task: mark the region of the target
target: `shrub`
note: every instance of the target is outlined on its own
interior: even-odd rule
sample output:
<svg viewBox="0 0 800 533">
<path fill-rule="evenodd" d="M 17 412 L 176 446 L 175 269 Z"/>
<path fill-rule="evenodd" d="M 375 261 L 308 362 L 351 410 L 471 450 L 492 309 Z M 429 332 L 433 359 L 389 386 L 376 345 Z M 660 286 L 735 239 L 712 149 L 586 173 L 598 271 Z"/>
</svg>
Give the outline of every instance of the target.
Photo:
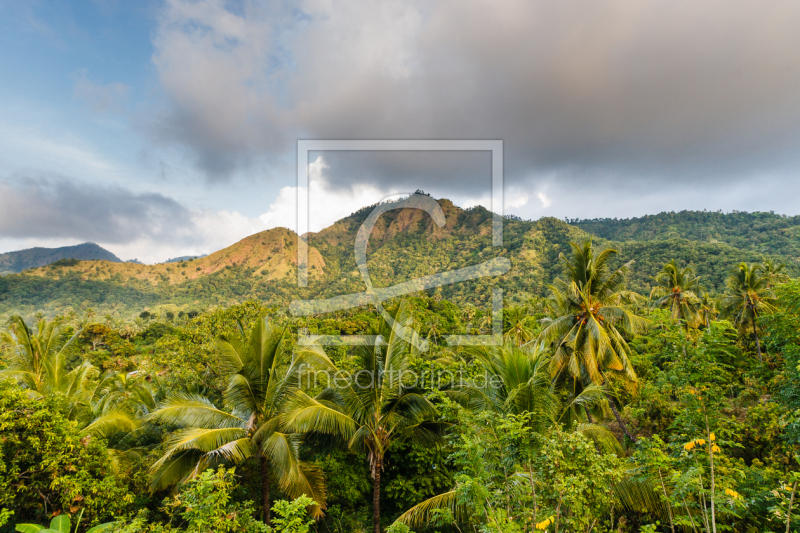
<svg viewBox="0 0 800 533">
<path fill-rule="evenodd" d="M 83 511 L 83 524 L 92 524 L 125 512 L 134 498 L 120 481 L 112 475 L 112 469 L 104 440 L 81 436 L 75 422 L 69 420 L 59 411 L 59 404 L 55 398 L 32 398 L 24 391 L 9 381 L 0 381 L 0 491 L 0 506 L 14 509 L 16 518 L 21 522 L 43 522 L 58 513 L 74 514 Z"/>
</svg>

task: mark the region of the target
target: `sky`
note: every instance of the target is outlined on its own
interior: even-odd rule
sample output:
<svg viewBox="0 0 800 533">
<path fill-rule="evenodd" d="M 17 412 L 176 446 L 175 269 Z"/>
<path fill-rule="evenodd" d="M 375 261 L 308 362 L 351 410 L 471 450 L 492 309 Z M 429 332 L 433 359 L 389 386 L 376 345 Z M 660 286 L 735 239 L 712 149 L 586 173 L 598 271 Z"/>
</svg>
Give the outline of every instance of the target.
<svg viewBox="0 0 800 533">
<path fill-rule="evenodd" d="M 208 0 L 91 0 L 67 2 L 0 0 L 0 177 L 0 251 L 94 241 L 122 258 L 154 263 L 178 256 L 211 253 L 256 232 L 279 226 L 296 228 L 297 139 L 501 139 L 504 147 L 504 212 L 532 220 L 546 215 L 562 218 L 629 217 L 674 210 L 771 211 L 792 216 L 800 211 L 800 2 L 727 0 L 631 2 L 627 0 L 422 0 L 418 1 L 312 0 L 259 2 Z M 312 152 L 309 158 L 311 230 L 315 231 L 389 195 L 421 189 L 465 207 L 489 204 L 491 160 L 489 152 Z"/>
</svg>

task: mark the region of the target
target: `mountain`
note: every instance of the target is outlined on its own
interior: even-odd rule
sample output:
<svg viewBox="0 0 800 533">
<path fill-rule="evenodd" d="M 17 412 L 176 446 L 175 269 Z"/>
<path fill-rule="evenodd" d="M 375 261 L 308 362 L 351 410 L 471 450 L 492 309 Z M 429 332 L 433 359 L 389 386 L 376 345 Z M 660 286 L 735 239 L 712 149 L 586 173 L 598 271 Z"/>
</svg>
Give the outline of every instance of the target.
<svg viewBox="0 0 800 533">
<path fill-rule="evenodd" d="M 431 290 L 456 304 L 490 305 L 493 286 L 503 287 L 506 303 L 525 302 L 531 297 L 546 294 L 547 286 L 560 272 L 558 255 L 569 252 L 569 243 L 591 238 L 600 246 L 611 246 L 619 251 L 618 263 L 633 260 L 628 287 L 648 295 L 653 277 L 669 259 L 694 264 L 705 288 L 713 294 L 723 292 L 725 278 L 738 261 L 756 262 L 765 255 L 786 263 L 789 275 L 800 275 L 800 259 L 795 220 L 767 214 L 705 214 L 692 211 L 625 220 L 564 221 L 548 217 L 528 222 L 509 217 L 505 220 L 503 248 L 492 247 L 492 213 L 481 207 L 464 210 L 445 199 L 438 200 L 447 222 L 440 228 L 423 211 L 407 209 L 392 210 L 379 217 L 369 241 L 368 270 L 375 287 L 391 286 L 418 277 L 480 264 L 499 255 L 509 259 L 513 268 L 498 279 L 481 278 Z M 366 290 L 366 286 L 355 263 L 353 248 L 357 232 L 374 207 L 368 206 L 317 233 L 309 234 L 309 286 L 297 287 L 297 234 L 285 228 L 277 228 L 252 235 L 206 257 L 156 265 L 95 261 L 59 263 L 0 278 L 0 314 L 44 312 L 50 314 L 90 307 L 120 314 L 140 313 L 143 308 L 168 304 L 187 311 L 215 305 L 226 306 L 252 298 L 283 308 L 295 299 L 323 298 Z"/>
<path fill-rule="evenodd" d="M 677 213 L 669 212 L 628 219 L 611 219 L 575 220 L 569 222 L 583 230 L 606 239 L 620 242 L 627 241 L 643 242 L 679 238 L 698 242 L 723 243 L 736 248 L 769 255 L 776 254 L 796 258 L 800 257 L 800 216 L 789 217 L 771 212 L 755 212 L 751 213 L 735 211 L 731 213 L 700 211 L 682 211 Z"/>
<path fill-rule="evenodd" d="M 44 248 L 40 247 L 0 254 L 0 274 L 17 273 L 29 269 L 44 266 L 63 259 L 87 260 L 100 260 L 117 263 L 122 262 L 115 255 L 94 243 L 85 243 L 74 246 L 55 248 Z"/>
<path fill-rule="evenodd" d="M 199 258 L 206 257 L 206 253 L 202 255 L 190 256 L 182 256 L 166 260 L 164 263 L 177 263 Z"/>
</svg>

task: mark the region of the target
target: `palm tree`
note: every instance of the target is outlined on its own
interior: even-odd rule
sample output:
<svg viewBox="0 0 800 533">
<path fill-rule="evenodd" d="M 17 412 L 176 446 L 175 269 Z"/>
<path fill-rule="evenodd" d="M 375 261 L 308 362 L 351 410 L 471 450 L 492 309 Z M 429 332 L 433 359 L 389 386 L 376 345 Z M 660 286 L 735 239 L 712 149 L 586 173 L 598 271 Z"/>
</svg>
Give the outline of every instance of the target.
<svg viewBox="0 0 800 533">
<path fill-rule="evenodd" d="M 788 281 L 789 277 L 784 271 L 786 266 L 784 263 L 777 264 L 772 258 L 762 258 L 762 268 L 764 276 L 768 278 L 768 282 L 767 284 L 768 288 L 772 288 L 774 285 Z"/>
<path fill-rule="evenodd" d="M 365 341 L 354 349 L 354 355 L 357 371 L 353 374 L 337 371 L 331 376 L 330 385 L 314 398 L 298 389 L 294 391 L 291 408 L 286 411 L 285 420 L 287 427 L 300 432 L 312 431 L 344 437 L 352 451 L 366 452 L 373 480 L 373 533 L 380 533 L 380 485 L 385 456 L 396 443 L 409 439 L 425 443 L 436 443 L 440 424 L 434 422 L 437 412 L 409 371 L 411 362 L 420 356 L 418 334 L 408 326 L 411 322 L 405 305 L 401 305 L 395 317 L 395 325 L 390 331 L 385 323 L 382 328 L 382 334 Z"/>
<path fill-rule="evenodd" d="M 698 308 L 700 301 L 698 295 L 702 289 L 699 284 L 699 276 L 695 275 L 694 269 L 690 264 L 683 268 L 679 268 L 674 259 L 671 259 L 654 278 L 657 284 L 651 291 L 651 299 L 655 299 L 654 304 L 659 307 L 668 309 L 672 317 L 683 322 L 686 328 L 696 327 L 699 321 Z"/>
<path fill-rule="evenodd" d="M 44 319 L 39 320 L 35 331 L 29 327 L 20 315 L 12 316 L 9 328 L 1 333 L 3 342 L 11 347 L 11 354 L 8 367 L 0 373 L 15 379 L 32 394 L 40 396 L 51 394 L 57 394 L 63 397 L 64 401 L 73 406 L 87 401 L 90 394 L 88 383 L 97 373 L 97 369 L 87 361 L 68 372 L 66 365 L 66 357 L 68 349 L 80 335 L 80 330 L 64 343 L 62 339 L 62 330 L 57 322 L 48 322 Z"/>
<path fill-rule="evenodd" d="M 503 333 L 504 339 L 508 340 L 519 346 L 521 346 L 531 341 L 534 336 L 532 319 L 529 315 L 529 308 L 526 306 L 513 306 L 504 310 L 503 321 Z"/>
<path fill-rule="evenodd" d="M 110 371 L 103 374 L 93 392 L 89 404 L 89 420 L 83 431 L 97 436 L 108 437 L 115 433 L 132 431 L 139 427 L 140 421 L 148 416 L 157 406 L 156 396 L 151 388 L 138 376 L 138 372 L 120 373 Z"/>
<path fill-rule="evenodd" d="M 449 396 L 471 412 L 489 412 L 503 417 L 509 415 L 526 415 L 527 423 L 534 433 L 541 435 L 566 429 L 577 432 L 594 441 L 599 451 L 601 447 L 607 451 L 616 452 L 620 450 L 619 444 L 613 434 L 604 427 L 583 421 L 583 413 L 588 412 L 588 408 L 605 402 L 603 386 L 589 385 L 577 395 L 569 395 L 565 398 L 556 389 L 550 373 L 550 356 L 537 346 L 522 348 L 512 345 L 506 345 L 499 348 L 480 348 L 468 351 L 484 374 L 479 382 L 462 384 L 448 391 Z M 459 492 L 457 488 L 428 499 L 406 511 L 397 521 L 412 527 L 418 526 L 423 527 L 428 524 L 434 510 L 449 509 L 457 523 L 469 521 L 468 505 L 459 500 Z M 521 464 L 503 473 L 507 485 L 519 483 L 530 484 L 530 489 L 535 502 L 536 482 L 532 476 L 532 464 Z M 492 438 L 496 437 L 493 424 L 489 423 L 484 429 Z"/>
<path fill-rule="evenodd" d="M 167 440 L 165 453 L 151 468 L 152 488 L 162 488 L 185 481 L 208 469 L 224 463 L 240 463 L 254 457 L 259 458 L 264 522 L 271 522 L 270 484 L 274 479 L 285 494 L 293 499 L 305 493 L 316 501 L 315 514 L 320 515 L 325 502 L 323 474 L 317 467 L 300 459 L 301 436 L 283 430 L 280 421 L 286 399 L 299 382 L 298 370 L 306 365 L 312 368 L 332 368 L 332 364 L 322 350 L 315 346 L 297 346 L 292 359 L 287 330 L 273 328 L 265 318 L 257 322 L 247 337 L 240 323 L 238 337 L 220 337 L 217 342 L 217 351 L 229 381 L 223 396 L 224 408 L 220 409 L 202 394 L 188 392 L 172 394 L 150 415 L 150 419 L 181 427 Z"/>
<path fill-rule="evenodd" d="M 706 328 L 710 328 L 710 322 L 718 315 L 717 302 L 706 292 L 704 292 L 699 304 L 699 315 Z"/>
<path fill-rule="evenodd" d="M 562 253 L 560 257 L 566 280 L 558 278 L 550 288 L 551 309 L 556 318 L 544 318 L 545 327 L 538 339 L 553 349 L 552 372 L 555 377 L 568 376 L 585 387 L 590 384 L 607 385 L 606 373 L 612 371 L 617 372 L 630 382 L 635 382 L 637 378 L 629 359 L 631 351 L 623 335 L 630 335 L 644 330 L 646 321 L 631 311 L 628 304 L 641 297 L 625 289 L 625 277 L 632 260 L 613 270 L 608 262 L 617 252 L 611 248 L 595 252 L 590 239 L 581 244 L 571 243 L 572 255 L 568 258 Z M 635 442 L 621 418 L 610 395 L 607 396 L 608 403 L 621 429 L 628 438 Z"/>
<path fill-rule="evenodd" d="M 551 375 L 551 356 L 537 345 L 523 348 L 511 345 L 498 348 L 480 348 L 468 351 L 476 364 L 483 372 L 481 382 L 460 384 L 447 392 L 453 399 L 473 412 L 489 411 L 502 415 L 528 415 L 529 423 L 539 433 L 551 430 L 558 425 L 572 427 L 603 446 L 617 449 L 618 442 L 605 428 L 593 424 L 587 418 L 588 424 L 583 423 L 583 415 L 590 408 L 605 400 L 602 386 L 591 384 L 574 394 L 567 393 L 568 402 L 563 401 L 564 395 L 559 394 Z"/>
<path fill-rule="evenodd" d="M 770 287 L 773 278 L 765 274 L 763 265 L 753 264 L 749 265 L 743 262 L 736 267 L 727 280 L 728 293 L 721 298 L 721 313 L 723 317 L 732 319 L 733 323 L 743 331 L 751 324 L 759 362 L 763 362 L 757 328 L 757 320 L 759 316 L 774 311 L 777 301 L 774 293 Z"/>
<path fill-rule="evenodd" d="M 57 322 L 46 322 L 43 318 L 38 322 L 36 331 L 32 330 L 20 316 L 13 316 L 9 330 L 2 333 L 4 342 L 13 348 L 9 367 L 0 373 L 16 379 L 33 396 L 54 396 L 59 399 L 62 408 L 67 417 L 78 422 L 84 433 L 95 436 L 107 437 L 122 431 L 131 431 L 138 426 L 135 410 L 106 394 L 107 379 L 102 379 L 96 387 L 93 380 L 100 372 L 86 360 L 70 371 L 67 370 L 66 351 L 83 332 L 79 331 L 65 342 L 61 342 L 62 332 Z"/>
</svg>

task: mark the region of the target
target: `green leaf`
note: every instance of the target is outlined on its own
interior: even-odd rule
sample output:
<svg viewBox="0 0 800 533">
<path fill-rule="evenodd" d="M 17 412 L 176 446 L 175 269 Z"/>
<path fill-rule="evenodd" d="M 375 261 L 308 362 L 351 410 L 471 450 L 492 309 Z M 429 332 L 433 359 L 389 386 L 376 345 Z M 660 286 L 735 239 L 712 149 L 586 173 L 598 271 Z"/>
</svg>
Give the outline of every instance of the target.
<svg viewBox="0 0 800 533">
<path fill-rule="evenodd" d="M 44 526 L 39 525 L 35 524 L 17 524 L 15 530 L 21 533 L 36 533 L 45 530 Z"/>
<path fill-rule="evenodd" d="M 59 533 L 70 533 L 71 525 L 69 516 L 65 514 L 62 514 L 57 516 L 52 519 L 49 528 Z"/>
<path fill-rule="evenodd" d="M 104 533 L 113 531 L 114 527 L 119 523 L 115 522 L 110 522 L 95 526 L 85 532 L 88 533 Z"/>
</svg>

